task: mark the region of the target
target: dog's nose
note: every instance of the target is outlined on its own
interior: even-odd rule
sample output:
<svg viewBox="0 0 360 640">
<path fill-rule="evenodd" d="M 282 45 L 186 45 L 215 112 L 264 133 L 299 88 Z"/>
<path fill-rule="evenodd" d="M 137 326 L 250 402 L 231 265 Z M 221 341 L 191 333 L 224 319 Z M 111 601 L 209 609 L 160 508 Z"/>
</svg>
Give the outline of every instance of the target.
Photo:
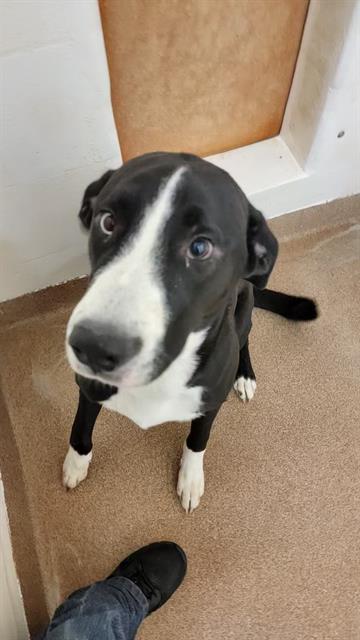
<svg viewBox="0 0 360 640">
<path fill-rule="evenodd" d="M 118 334 L 113 328 L 106 325 L 95 323 L 85 323 L 74 326 L 69 338 L 69 343 L 78 360 L 82 363 L 90 367 L 94 373 L 109 372 L 124 364 L 137 354 L 141 347 L 142 343 L 140 338 Z"/>
</svg>

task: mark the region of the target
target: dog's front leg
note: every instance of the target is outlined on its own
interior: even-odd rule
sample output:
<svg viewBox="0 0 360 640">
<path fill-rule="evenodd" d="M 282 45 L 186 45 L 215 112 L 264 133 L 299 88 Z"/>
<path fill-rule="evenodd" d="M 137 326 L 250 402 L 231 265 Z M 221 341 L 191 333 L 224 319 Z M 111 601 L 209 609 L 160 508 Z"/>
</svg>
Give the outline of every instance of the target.
<svg viewBox="0 0 360 640">
<path fill-rule="evenodd" d="M 89 400 L 80 389 L 78 407 L 71 433 L 69 448 L 63 464 L 63 485 L 68 489 L 74 489 L 80 482 L 86 478 L 92 455 L 92 434 L 96 419 L 101 409 L 101 404 Z"/>
<path fill-rule="evenodd" d="M 204 492 L 204 481 L 203 460 L 212 425 L 220 407 L 192 421 L 190 432 L 184 444 L 178 479 L 177 490 L 182 505 L 187 513 L 192 512 L 197 507 Z"/>
<path fill-rule="evenodd" d="M 234 389 L 238 396 L 244 403 L 252 400 L 254 396 L 256 388 L 256 377 L 251 362 L 249 350 L 249 343 L 248 339 L 240 352 L 238 369 L 234 385 Z"/>
</svg>

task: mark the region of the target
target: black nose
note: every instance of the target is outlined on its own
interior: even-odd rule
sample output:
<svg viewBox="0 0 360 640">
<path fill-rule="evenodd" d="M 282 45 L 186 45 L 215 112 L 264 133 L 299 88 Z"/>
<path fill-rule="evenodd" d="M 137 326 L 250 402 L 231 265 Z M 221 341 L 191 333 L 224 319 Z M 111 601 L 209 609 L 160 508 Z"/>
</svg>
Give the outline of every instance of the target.
<svg viewBox="0 0 360 640">
<path fill-rule="evenodd" d="M 142 344 L 141 339 L 125 335 L 121 335 L 115 331 L 114 327 L 102 324 L 88 322 L 74 326 L 69 338 L 69 343 L 73 350 L 78 360 L 92 369 L 94 373 L 109 372 L 124 364 L 139 352 Z"/>
</svg>

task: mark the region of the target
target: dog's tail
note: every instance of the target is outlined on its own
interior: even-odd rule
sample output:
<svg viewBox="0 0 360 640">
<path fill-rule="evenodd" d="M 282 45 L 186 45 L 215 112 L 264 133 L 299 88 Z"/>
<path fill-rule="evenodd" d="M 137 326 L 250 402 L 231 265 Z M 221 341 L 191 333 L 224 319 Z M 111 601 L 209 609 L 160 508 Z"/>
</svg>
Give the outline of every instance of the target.
<svg viewBox="0 0 360 640">
<path fill-rule="evenodd" d="M 282 316 L 290 320 L 297 321 L 309 321 L 318 318 L 318 313 L 316 304 L 312 299 L 294 296 L 268 289 L 261 290 L 254 287 L 254 302 L 256 307 L 269 311 Z"/>
</svg>

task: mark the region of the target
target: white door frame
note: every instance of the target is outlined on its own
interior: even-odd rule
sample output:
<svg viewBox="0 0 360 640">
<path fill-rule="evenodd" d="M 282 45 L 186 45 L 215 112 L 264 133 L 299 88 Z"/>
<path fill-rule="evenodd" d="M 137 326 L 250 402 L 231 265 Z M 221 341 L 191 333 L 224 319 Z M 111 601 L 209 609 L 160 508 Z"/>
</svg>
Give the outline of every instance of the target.
<svg viewBox="0 0 360 640">
<path fill-rule="evenodd" d="M 3 484 L 0 475 L 0 637 L 7 640 L 27 640 L 29 636 L 22 597 L 11 548 L 10 531 L 6 508 Z"/>
<path fill-rule="evenodd" d="M 250 199 L 268 218 L 360 192 L 360 36 L 360 0 L 311 0 L 294 76 L 281 129 L 279 136 L 244 147 L 213 156 L 208 159 L 227 170 L 240 185 Z"/>
</svg>

